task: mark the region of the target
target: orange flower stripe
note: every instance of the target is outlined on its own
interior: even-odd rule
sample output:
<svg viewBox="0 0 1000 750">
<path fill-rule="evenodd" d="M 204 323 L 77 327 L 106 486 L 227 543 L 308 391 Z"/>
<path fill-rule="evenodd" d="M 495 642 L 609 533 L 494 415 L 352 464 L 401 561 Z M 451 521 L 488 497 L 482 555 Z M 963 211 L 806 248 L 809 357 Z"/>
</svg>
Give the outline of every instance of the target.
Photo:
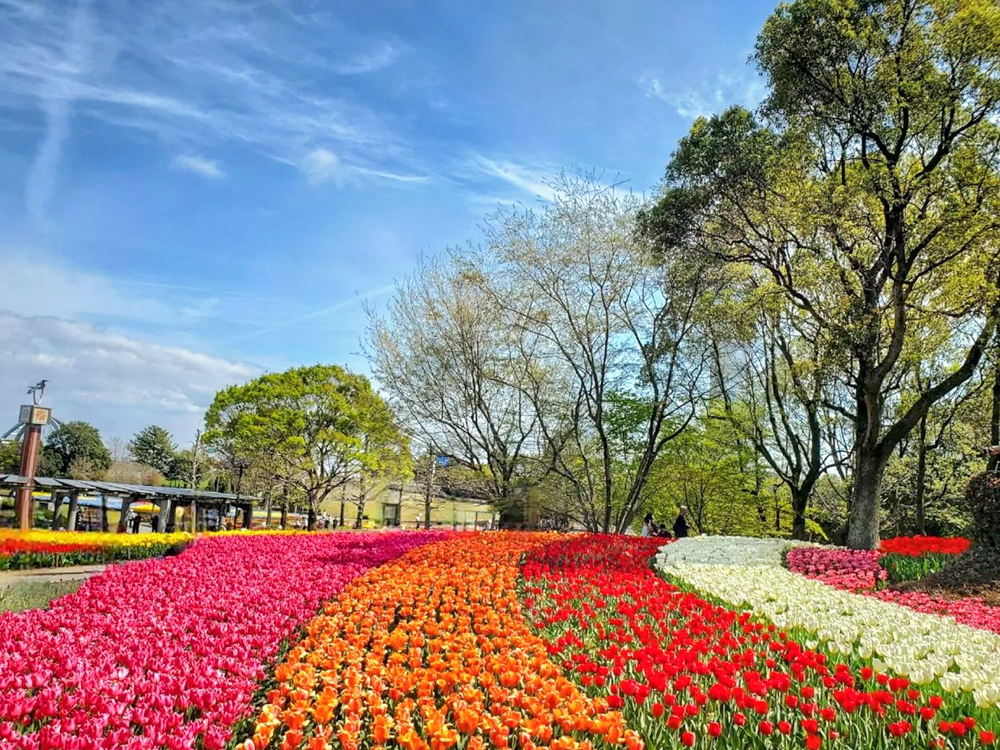
<svg viewBox="0 0 1000 750">
<path fill-rule="evenodd" d="M 623 745 L 630 750 L 642 750 L 640 735 L 625 727 L 620 712 L 611 711 L 605 699 L 588 697 L 549 659 L 546 647 L 525 620 L 517 594 L 518 562 L 525 552 L 555 540 L 551 534 L 495 533 L 463 536 L 421 547 L 354 580 L 307 625 L 304 637 L 275 670 L 276 687 L 269 691 L 244 750 L 271 748 L 320 750 L 398 747 L 407 750 L 483 750 L 493 748 L 576 750 Z"/>
</svg>

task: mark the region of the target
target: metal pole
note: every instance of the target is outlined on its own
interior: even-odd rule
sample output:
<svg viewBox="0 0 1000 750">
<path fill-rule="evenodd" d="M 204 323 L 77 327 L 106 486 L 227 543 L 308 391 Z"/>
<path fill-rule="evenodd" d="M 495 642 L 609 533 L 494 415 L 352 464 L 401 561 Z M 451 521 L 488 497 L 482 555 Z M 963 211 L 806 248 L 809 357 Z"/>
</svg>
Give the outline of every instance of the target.
<svg viewBox="0 0 1000 750">
<path fill-rule="evenodd" d="M 191 489 L 196 491 L 197 487 L 197 468 L 198 456 L 200 445 L 201 433 L 200 430 L 196 432 L 196 438 L 192 454 L 192 466 Z"/>
</svg>

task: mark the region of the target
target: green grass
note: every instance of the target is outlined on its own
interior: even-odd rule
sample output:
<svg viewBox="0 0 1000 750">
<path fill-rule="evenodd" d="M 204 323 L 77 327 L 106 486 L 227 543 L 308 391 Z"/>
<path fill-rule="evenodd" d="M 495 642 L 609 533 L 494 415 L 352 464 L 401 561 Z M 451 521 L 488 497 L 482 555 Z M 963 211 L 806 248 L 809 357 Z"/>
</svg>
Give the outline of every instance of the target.
<svg viewBox="0 0 1000 750">
<path fill-rule="evenodd" d="M 0 611 L 20 611 L 37 608 L 48 608 L 50 601 L 67 594 L 75 592 L 83 582 L 81 579 L 71 581 L 39 582 L 20 582 L 0 588 Z"/>
</svg>

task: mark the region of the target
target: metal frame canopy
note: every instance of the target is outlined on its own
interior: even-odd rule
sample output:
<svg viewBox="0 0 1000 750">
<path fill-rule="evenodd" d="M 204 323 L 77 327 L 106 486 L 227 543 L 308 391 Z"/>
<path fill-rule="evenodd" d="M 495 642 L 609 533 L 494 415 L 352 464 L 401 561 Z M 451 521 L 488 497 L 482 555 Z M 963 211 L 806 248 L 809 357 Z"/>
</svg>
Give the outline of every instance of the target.
<svg viewBox="0 0 1000 750">
<path fill-rule="evenodd" d="M 217 500 L 221 502 L 230 502 L 251 503 L 260 499 L 250 495 L 223 493 L 206 490 L 160 486 L 135 485 L 113 482 L 90 480 L 76 480 L 59 478 L 35 477 L 35 483 L 41 487 L 58 490 L 73 491 L 92 491 L 112 495 L 136 495 L 184 500 L 196 499 L 204 501 L 209 500 Z M 15 487 L 26 483 L 26 478 L 11 474 L 0 474 L 0 485 Z"/>
<path fill-rule="evenodd" d="M 151 486 L 92 480 L 79 480 L 45 477 L 35 477 L 34 484 L 40 489 L 46 489 L 50 491 L 57 506 L 61 504 L 62 495 L 70 495 L 72 509 L 75 505 L 75 500 L 80 493 L 99 493 L 104 496 L 118 496 L 123 498 L 119 527 L 119 531 L 124 531 L 124 519 L 129 506 L 133 502 L 143 499 L 161 501 L 161 529 L 171 530 L 175 508 L 189 505 L 200 506 L 236 506 L 244 510 L 244 526 L 249 529 L 252 516 L 252 506 L 260 499 L 250 495 L 223 493 L 206 490 L 163 486 Z M 0 487 L 18 488 L 24 486 L 28 480 L 22 476 L 10 474 L 0 474 Z"/>
</svg>

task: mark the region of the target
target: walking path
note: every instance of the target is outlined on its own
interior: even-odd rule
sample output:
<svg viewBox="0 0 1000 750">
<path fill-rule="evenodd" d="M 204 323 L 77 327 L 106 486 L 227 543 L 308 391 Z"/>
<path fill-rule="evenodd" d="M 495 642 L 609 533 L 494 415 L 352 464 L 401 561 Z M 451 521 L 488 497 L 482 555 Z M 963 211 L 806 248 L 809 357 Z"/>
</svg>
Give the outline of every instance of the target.
<svg viewBox="0 0 1000 750">
<path fill-rule="evenodd" d="M 4 571 L 0 572 L 0 588 L 23 583 L 46 583 L 85 580 L 106 570 L 106 565 L 84 565 L 82 566 L 70 566 L 55 568 L 41 568 Z"/>
</svg>

